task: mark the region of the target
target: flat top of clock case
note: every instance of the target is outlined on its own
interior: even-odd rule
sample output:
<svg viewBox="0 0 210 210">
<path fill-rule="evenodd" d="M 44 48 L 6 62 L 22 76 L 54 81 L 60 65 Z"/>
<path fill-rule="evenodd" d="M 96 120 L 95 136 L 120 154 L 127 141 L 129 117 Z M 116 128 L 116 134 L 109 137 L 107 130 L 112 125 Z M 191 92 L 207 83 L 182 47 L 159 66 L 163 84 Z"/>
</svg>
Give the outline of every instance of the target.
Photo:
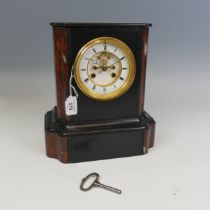
<svg viewBox="0 0 210 210">
<path fill-rule="evenodd" d="M 78 27 L 89 27 L 87 26 L 92 27 L 120 27 L 124 26 L 129 27 L 150 27 L 153 25 L 150 23 L 79 23 L 63 22 L 53 22 L 49 24 L 53 26 L 54 27 L 63 27 L 67 26 Z"/>
</svg>

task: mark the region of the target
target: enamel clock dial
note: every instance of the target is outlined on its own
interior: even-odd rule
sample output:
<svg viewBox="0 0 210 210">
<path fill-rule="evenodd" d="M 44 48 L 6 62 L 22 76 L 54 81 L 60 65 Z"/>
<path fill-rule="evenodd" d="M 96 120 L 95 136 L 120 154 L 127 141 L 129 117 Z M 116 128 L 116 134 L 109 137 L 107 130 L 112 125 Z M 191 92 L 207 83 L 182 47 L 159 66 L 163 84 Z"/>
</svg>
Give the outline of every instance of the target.
<svg viewBox="0 0 210 210">
<path fill-rule="evenodd" d="M 132 84 L 135 77 L 135 59 L 133 54 L 131 50 L 125 43 L 118 39 L 111 37 L 100 37 L 90 41 L 82 47 L 77 56 L 75 62 L 75 79 L 78 86 L 83 93 L 91 98 L 98 100 L 110 100 L 118 97 L 125 93 L 129 89 Z"/>
</svg>

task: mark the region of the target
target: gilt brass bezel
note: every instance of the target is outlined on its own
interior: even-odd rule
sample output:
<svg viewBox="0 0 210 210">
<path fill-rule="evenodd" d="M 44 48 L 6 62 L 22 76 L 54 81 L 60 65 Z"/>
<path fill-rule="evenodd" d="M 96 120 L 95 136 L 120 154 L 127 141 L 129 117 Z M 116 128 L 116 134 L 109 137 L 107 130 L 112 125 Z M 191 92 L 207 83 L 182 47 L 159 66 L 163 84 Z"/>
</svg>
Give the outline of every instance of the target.
<svg viewBox="0 0 210 210">
<path fill-rule="evenodd" d="M 79 88 L 84 94 L 93 99 L 99 100 L 103 101 L 110 100 L 117 98 L 122 95 L 129 89 L 133 82 L 135 77 L 136 69 L 136 65 L 135 58 L 131 50 L 125 43 L 118 39 L 111 37 L 100 37 L 92 40 L 86 43 L 80 50 L 77 55 L 75 60 L 74 75 L 76 83 Z M 105 42 L 111 44 L 115 46 L 123 51 L 128 60 L 128 75 L 123 85 L 113 92 L 104 94 L 96 93 L 92 90 L 91 90 L 85 85 L 80 76 L 80 67 L 79 69 L 81 58 L 82 60 L 83 56 L 87 49 L 91 48 L 91 47 L 96 44 L 103 43 Z"/>
</svg>

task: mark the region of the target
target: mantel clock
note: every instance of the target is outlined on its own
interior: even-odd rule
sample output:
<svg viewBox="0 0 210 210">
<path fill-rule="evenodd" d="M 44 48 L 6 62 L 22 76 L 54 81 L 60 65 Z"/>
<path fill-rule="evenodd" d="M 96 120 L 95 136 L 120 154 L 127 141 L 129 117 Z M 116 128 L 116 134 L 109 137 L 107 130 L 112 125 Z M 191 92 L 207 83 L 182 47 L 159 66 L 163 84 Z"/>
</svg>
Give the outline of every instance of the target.
<svg viewBox="0 0 210 210">
<path fill-rule="evenodd" d="M 124 23 L 51 23 L 53 28 L 54 44 L 56 87 L 57 105 L 45 115 L 45 132 L 46 152 L 49 157 L 56 158 L 65 163 L 70 163 L 131 156 L 145 154 L 154 145 L 155 121 L 149 114 L 144 111 L 144 102 L 145 82 L 148 42 L 148 35 L 151 24 L 141 23 L 130 24 Z"/>
</svg>

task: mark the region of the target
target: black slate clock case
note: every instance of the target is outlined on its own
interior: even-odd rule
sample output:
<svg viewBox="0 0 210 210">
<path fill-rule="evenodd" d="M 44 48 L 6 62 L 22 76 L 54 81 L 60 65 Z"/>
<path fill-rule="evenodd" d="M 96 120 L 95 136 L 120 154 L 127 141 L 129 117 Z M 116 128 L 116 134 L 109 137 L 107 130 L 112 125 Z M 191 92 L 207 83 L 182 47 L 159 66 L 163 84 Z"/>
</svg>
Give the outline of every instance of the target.
<svg viewBox="0 0 210 210">
<path fill-rule="evenodd" d="M 77 54 L 80 49 L 89 41 L 95 38 L 104 36 L 113 37 L 119 39 L 125 43 L 130 47 L 132 51 L 135 56 L 136 63 L 136 67 L 139 71 L 136 71 L 135 79 L 130 89 L 124 94 L 120 97 L 113 100 L 107 101 L 100 101 L 94 100 L 86 96 L 81 92 L 79 92 L 79 100 L 78 98 L 79 105 L 78 109 L 79 111 L 78 115 L 72 117 L 72 121 L 94 120 L 115 119 L 119 118 L 134 117 L 138 117 L 138 100 L 139 90 L 138 85 L 140 82 L 140 72 L 139 57 L 140 46 L 135 43 L 141 43 L 139 39 L 139 32 L 138 28 L 131 28 L 129 31 L 125 28 L 119 28 L 113 27 L 109 28 L 99 27 L 85 27 L 83 28 L 74 28 L 70 33 L 70 43 L 72 43 L 72 53 L 70 53 L 70 61 L 74 61 Z"/>
<path fill-rule="evenodd" d="M 45 118 L 46 150 L 49 157 L 56 158 L 65 163 L 87 161 L 138 155 L 145 154 L 154 143 L 155 121 L 144 110 L 144 96 L 146 63 L 146 51 L 148 43 L 148 31 L 150 24 L 86 24 L 64 23 L 52 23 L 54 35 L 56 80 L 57 92 L 57 106 L 51 111 L 46 114 Z M 69 91 L 69 79 L 71 68 L 80 49 L 89 41 L 99 37 L 113 37 L 122 41 L 128 45 L 134 54 L 136 62 L 136 75 L 133 83 L 127 92 L 118 98 L 107 101 L 100 101 L 92 99 L 87 96 L 80 91 L 75 82 L 73 84 L 76 88 L 78 92 L 78 114 L 67 117 L 64 112 L 58 110 L 64 110 L 65 97 L 68 97 Z M 65 51 L 68 62 L 66 66 L 62 63 L 61 57 Z M 61 85 L 62 81 L 65 85 Z"/>
</svg>

